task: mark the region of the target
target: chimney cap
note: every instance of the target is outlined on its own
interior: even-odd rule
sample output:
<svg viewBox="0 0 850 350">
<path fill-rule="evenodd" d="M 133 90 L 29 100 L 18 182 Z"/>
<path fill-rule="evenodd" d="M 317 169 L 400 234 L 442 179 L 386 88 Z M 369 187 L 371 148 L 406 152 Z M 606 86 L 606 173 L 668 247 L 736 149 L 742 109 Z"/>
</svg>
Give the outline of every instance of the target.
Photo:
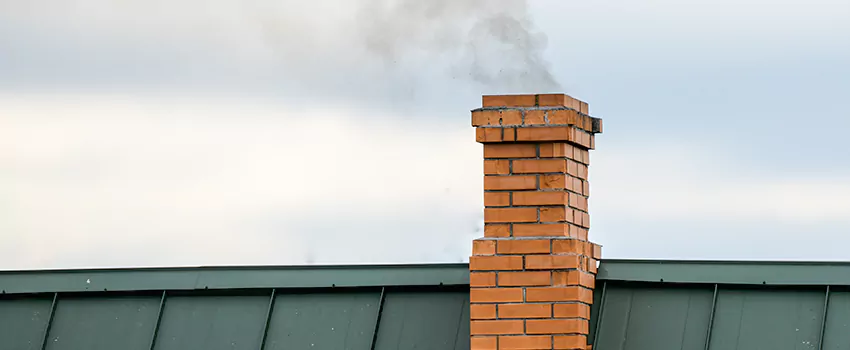
<svg viewBox="0 0 850 350">
<path fill-rule="evenodd" d="M 565 107 L 573 109 L 584 114 L 588 114 L 588 104 L 563 93 L 549 93 L 547 94 L 521 94 L 499 95 L 486 95 L 482 96 L 482 107 L 524 107 L 528 108 L 539 107 Z"/>
</svg>

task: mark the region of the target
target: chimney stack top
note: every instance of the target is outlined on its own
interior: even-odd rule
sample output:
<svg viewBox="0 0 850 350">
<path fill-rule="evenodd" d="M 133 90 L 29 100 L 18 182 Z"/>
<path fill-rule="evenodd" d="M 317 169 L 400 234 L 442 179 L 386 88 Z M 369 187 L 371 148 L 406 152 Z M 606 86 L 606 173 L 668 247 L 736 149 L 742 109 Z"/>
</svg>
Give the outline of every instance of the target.
<svg viewBox="0 0 850 350">
<path fill-rule="evenodd" d="M 573 109 L 584 114 L 588 114 L 588 104 L 565 94 L 558 94 L 552 93 L 550 94 L 525 94 L 503 95 L 484 95 L 482 98 L 482 104 L 483 108 L 504 107 L 530 108 L 539 107 L 564 107 Z"/>
</svg>

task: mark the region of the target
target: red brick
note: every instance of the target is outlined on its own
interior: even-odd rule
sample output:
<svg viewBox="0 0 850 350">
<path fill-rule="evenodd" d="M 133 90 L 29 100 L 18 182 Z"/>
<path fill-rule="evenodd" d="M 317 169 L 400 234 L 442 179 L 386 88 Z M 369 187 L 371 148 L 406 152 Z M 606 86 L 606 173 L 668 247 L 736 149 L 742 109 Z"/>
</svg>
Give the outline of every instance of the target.
<svg viewBox="0 0 850 350">
<path fill-rule="evenodd" d="M 502 175 L 510 173 L 510 167 L 509 160 L 503 159 L 496 160 L 484 160 L 484 175 Z"/>
<path fill-rule="evenodd" d="M 586 149 L 592 149 L 591 144 L 591 137 L 589 133 L 579 128 L 572 128 L 570 132 L 570 141 L 581 146 Z"/>
<path fill-rule="evenodd" d="M 568 224 L 558 223 L 560 224 L 516 224 L 513 228 L 513 237 L 566 237 L 569 233 L 569 228 Z"/>
<path fill-rule="evenodd" d="M 592 304 L 592 290 L 576 286 L 571 286 L 569 287 L 551 287 L 527 288 L 525 298 L 526 302 L 553 302 L 572 301 Z"/>
<path fill-rule="evenodd" d="M 573 157 L 570 157 L 570 159 L 583 164 L 588 164 L 587 158 L 586 160 L 585 157 L 588 153 L 588 150 L 581 147 L 576 147 L 574 153 Z"/>
<path fill-rule="evenodd" d="M 567 143 L 559 142 L 557 143 L 541 143 L 539 146 L 539 154 L 541 158 L 574 158 L 575 147 Z"/>
<path fill-rule="evenodd" d="M 486 223 L 484 230 L 484 237 L 509 237 L 511 233 L 511 224 L 494 224 Z"/>
<path fill-rule="evenodd" d="M 553 314 L 555 318 L 577 318 L 590 319 L 590 306 L 586 304 L 580 303 L 563 303 L 559 304 L 553 304 Z"/>
<path fill-rule="evenodd" d="M 584 228 L 574 225 L 570 225 L 570 237 L 586 241 L 588 237 L 588 230 Z M 578 217 L 583 212 L 577 211 L 573 211 L 574 215 Z M 573 223 L 578 223 L 578 218 L 575 220 L 569 221 Z"/>
<path fill-rule="evenodd" d="M 498 317 L 501 318 L 545 318 L 552 317 L 552 308 L 551 304 L 498 304 Z"/>
<path fill-rule="evenodd" d="M 582 164 L 578 164 L 576 165 L 577 169 L 577 177 L 582 178 L 580 179 L 586 180 L 588 177 L 588 168 L 586 165 Z"/>
<path fill-rule="evenodd" d="M 494 336 L 490 337 L 474 336 L 470 338 L 470 343 L 471 347 L 470 350 L 497 350 L 497 337 Z"/>
<path fill-rule="evenodd" d="M 568 183 L 572 183 L 567 187 L 571 187 L 568 189 L 579 194 L 583 194 L 583 182 L 580 178 L 569 177 L 567 180 Z"/>
<path fill-rule="evenodd" d="M 586 196 L 590 196 L 590 186 L 588 181 L 584 181 L 583 183 L 583 187 L 582 194 Z"/>
<path fill-rule="evenodd" d="M 470 330 L 471 335 L 490 335 L 513 334 L 523 334 L 523 320 L 479 320 L 477 321 L 471 321 Z"/>
<path fill-rule="evenodd" d="M 482 97 L 482 107 L 534 107 L 537 99 L 535 95 L 486 95 Z"/>
<path fill-rule="evenodd" d="M 470 319 L 496 319 L 496 304 L 470 304 Z"/>
<path fill-rule="evenodd" d="M 499 336 L 499 350 L 524 350 L 547 349 L 552 349 L 552 336 L 537 336 L 522 335 L 518 336 Z"/>
<path fill-rule="evenodd" d="M 495 255 L 496 249 L 496 241 L 492 240 L 473 240 L 473 255 L 477 256 L 490 255 Z"/>
<path fill-rule="evenodd" d="M 571 208 L 566 208 L 567 216 L 565 221 L 571 223 L 570 237 L 579 239 L 583 240 L 587 240 L 587 230 L 582 231 L 578 230 L 581 218 L 582 211 Z M 575 232 L 573 231 L 573 227 L 575 227 Z"/>
<path fill-rule="evenodd" d="M 553 285 L 558 286 L 583 286 L 592 289 L 595 287 L 595 278 L 593 274 L 583 272 L 576 270 L 570 271 L 557 271 L 553 272 Z"/>
<path fill-rule="evenodd" d="M 537 145 L 533 144 L 484 144 L 483 149 L 484 158 L 534 158 L 537 154 Z"/>
<path fill-rule="evenodd" d="M 566 101 L 573 99 L 563 94 L 539 94 L 537 96 L 538 106 L 555 107 L 562 107 L 566 105 Z"/>
<path fill-rule="evenodd" d="M 578 175 L 577 171 L 577 167 L 579 163 L 576 162 L 569 159 L 566 163 L 566 173 L 574 177 Z"/>
<path fill-rule="evenodd" d="M 512 170 L 514 174 L 527 173 L 564 173 L 567 169 L 567 160 L 563 159 L 535 159 L 533 160 L 517 160 L 513 161 L 513 166 Z"/>
<path fill-rule="evenodd" d="M 576 217 L 574 222 L 578 225 L 585 228 L 589 228 L 590 226 L 590 218 L 588 213 L 580 211 L 575 211 L 575 213 Z"/>
<path fill-rule="evenodd" d="M 597 244 L 591 243 L 591 248 L 592 250 L 591 257 L 595 259 L 601 259 L 602 250 L 602 246 Z"/>
<path fill-rule="evenodd" d="M 570 319 L 551 319 L 547 320 L 526 320 L 526 334 L 551 334 L 588 333 L 588 320 Z"/>
<path fill-rule="evenodd" d="M 521 272 L 500 272 L 497 277 L 499 286 L 548 286 L 552 284 L 551 273 L 547 271 L 525 271 Z"/>
<path fill-rule="evenodd" d="M 580 101 L 580 106 L 579 111 L 584 114 L 589 114 L 589 105 L 585 102 Z"/>
<path fill-rule="evenodd" d="M 523 302 L 523 292 L 522 288 L 470 288 L 470 303 L 498 303 Z"/>
<path fill-rule="evenodd" d="M 522 262 L 524 257 L 518 256 L 471 256 L 469 264 L 470 270 L 474 271 L 479 270 L 521 270 L 523 266 Z"/>
<path fill-rule="evenodd" d="M 476 110 L 472 112 L 472 126 L 479 127 L 477 126 L 494 125 L 500 125 L 501 114 L 499 110 Z"/>
<path fill-rule="evenodd" d="M 566 101 L 566 107 L 572 108 L 573 109 L 577 111 L 580 110 L 580 106 L 582 102 L 580 100 L 570 97 L 570 99 Z"/>
<path fill-rule="evenodd" d="M 587 340 L 585 335 L 573 334 L 574 335 L 553 336 L 554 349 L 563 350 L 561 349 L 578 350 L 591 350 L 591 346 L 587 344 Z"/>
<path fill-rule="evenodd" d="M 505 192 L 484 192 L 484 205 L 487 207 L 499 207 L 510 206 L 510 194 Z"/>
<path fill-rule="evenodd" d="M 552 106 L 556 106 L 572 108 L 579 109 L 580 105 L 580 101 L 568 95 L 563 95 L 563 99 L 562 100 L 560 96 L 558 97 L 557 97 L 559 104 L 549 105 Z"/>
<path fill-rule="evenodd" d="M 537 189 L 537 176 L 532 175 L 530 176 L 484 176 L 484 190 L 522 190 Z"/>
<path fill-rule="evenodd" d="M 557 207 L 546 207 L 540 208 L 540 222 L 572 222 L 574 219 L 572 210 L 563 206 Z"/>
<path fill-rule="evenodd" d="M 575 269 L 579 268 L 579 256 L 567 255 L 532 255 L 524 257 L 526 258 L 525 267 L 527 269 Z M 475 257 L 478 258 L 489 258 L 487 257 Z"/>
<path fill-rule="evenodd" d="M 498 254 L 547 254 L 551 252 L 549 240 L 500 240 L 497 245 L 497 250 Z"/>
<path fill-rule="evenodd" d="M 570 157 L 577 161 L 586 165 L 590 163 L 589 151 L 585 149 L 576 148 L 575 151 L 574 157 Z"/>
<path fill-rule="evenodd" d="M 496 272 L 470 272 L 470 287 L 492 287 L 496 285 Z"/>
<path fill-rule="evenodd" d="M 567 193 L 558 191 L 554 192 L 532 191 L 526 192 L 513 192 L 513 200 L 512 204 L 518 206 L 549 205 L 567 205 L 568 199 Z"/>
<path fill-rule="evenodd" d="M 582 127 L 578 113 L 576 111 L 563 109 L 549 111 L 549 124 L 562 125 L 568 124 L 577 126 Z"/>
<path fill-rule="evenodd" d="M 533 128 L 521 128 L 517 130 L 516 137 L 517 141 L 573 141 L 572 127 L 535 127 Z"/>
<path fill-rule="evenodd" d="M 540 189 L 567 189 L 567 181 L 565 175 L 555 174 L 549 174 L 545 175 L 540 175 Z"/>
<path fill-rule="evenodd" d="M 588 262 L 587 271 L 596 275 L 598 267 L 597 266 L 597 261 L 594 259 L 588 259 Z"/>
<path fill-rule="evenodd" d="M 537 208 L 484 208 L 484 217 L 485 223 L 498 223 L 521 222 L 536 222 L 538 218 L 537 212 Z"/>
<path fill-rule="evenodd" d="M 588 271 L 589 266 L 589 262 L 587 258 L 585 257 L 581 257 L 580 260 L 580 265 L 579 269 L 584 271 Z"/>
<path fill-rule="evenodd" d="M 513 126 L 522 125 L 522 113 L 520 110 L 516 110 L 510 109 L 512 110 L 501 110 L 501 121 L 503 126 Z"/>
<path fill-rule="evenodd" d="M 587 255 L 591 252 L 588 242 L 576 239 L 566 239 L 562 240 L 556 240 L 552 242 L 553 246 L 552 250 L 553 254 L 566 254 L 583 255 Z"/>
<path fill-rule="evenodd" d="M 476 130 L 476 141 L 482 143 L 502 142 L 503 128 L 490 128 L 478 127 Z"/>
<path fill-rule="evenodd" d="M 584 131 L 592 131 L 592 123 L 587 115 L 582 115 L 576 111 L 576 115 L 577 117 L 575 126 L 576 126 Z"/>
<path fill-rule="evenodd" d="M 577 188 L 579 189 L 577 192 L 575 185 L 575 179 L 569 176 L 565 176 L 565 188 L 567 191 L 580 193 L 580 187 Z"/>
<path fill-rule="evenodd" d="M 593 125 L 593 118 L 587 115 L 582 115 L 582 117 L 584 121 L 584 128 L 588 133 L 590 136 L 594 132 Z"/>
<path fill-rule="evenodd" d="M 540 125 L 545 124 L 545 112 L 542 110 L 529 110 L 525 112 L 525 116 L 524 125 Z"/>
<path fill-rule="evenodd" d="M 473 110 L 472 115 L 471 122 L 472 126 L 476 127 L 488 125 L 497 125 L 500 118 L 500 110 Z"/>
<path fill-rule="evenodd" d="M 504 128 L 502 139 L 503 142 L 511 142 L 516 141 L 516 129 L 514 128 Z"/>
<path fill-rule="evenodd" d="M 588 133 L 592 136 L 593 134 L 598 132 L 594 129 L 594 120 L 597 118 L 594 118 L 586 114 L 582 115 L 585 119 L 585 126 Z"/>
</svg>

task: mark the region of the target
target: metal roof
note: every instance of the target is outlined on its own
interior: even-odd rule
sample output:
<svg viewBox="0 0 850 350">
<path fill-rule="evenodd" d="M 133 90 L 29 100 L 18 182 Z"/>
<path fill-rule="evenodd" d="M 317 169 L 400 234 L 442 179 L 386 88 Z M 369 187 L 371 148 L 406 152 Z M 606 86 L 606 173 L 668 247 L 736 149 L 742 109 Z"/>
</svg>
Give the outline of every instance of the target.
<svg viewBox="0 0 850 350">
<path fill-rule="evenodd" d="M 469 349 L 468 268 L 466 264 L 437 264 L 429 265 L 269 267 L 227 267 L 21 271 L 0 271 L 0 349 L 213 349 Z M 600 266 L 592 316 L 591 338 L 595 350 L 734 349 L 844 349 L 850 347 L 850 288 L 850 264 L 842 263 L 603 260 Z"/>
<path fill-rule="evenodd" d="M 469 349 L 468 266 L 459 265 L 273 267 L 236 267 L 91 270 L 13 271 L 0 272 L 0 349 L 112 350 L 159 349 L 199 350 L 242 349 Z"/>
<path fill-rule="evenodd" d="M 741 349 L 845 349 L 850 348 L 850 274 L 850 264 L 825 262 L 698 261 L 664 261 L 606 260 L 600 266 L 591 327 L 594 350 Z"/>
</svg>

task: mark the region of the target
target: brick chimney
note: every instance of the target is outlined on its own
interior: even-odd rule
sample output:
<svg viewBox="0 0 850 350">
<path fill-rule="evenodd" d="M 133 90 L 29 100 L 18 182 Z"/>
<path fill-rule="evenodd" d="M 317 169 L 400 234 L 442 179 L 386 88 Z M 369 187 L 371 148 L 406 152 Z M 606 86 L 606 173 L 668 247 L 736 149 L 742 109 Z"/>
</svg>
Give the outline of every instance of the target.
<svg viewBox="0 0 850 350">
<path fill-rule="evenodd" d="M 602 120 L 588 116 L 588 104 L 563 94 L 541 94 L 535 95 L 483 96 L 483 107 L 472 111 L 472 124 L 476 129 L 476 141 L 483 144 L 485 237 L 473 241 L 473 254 L 470 259 L 471 349 L 589 349 L 587 338 L 595 275 L 601 247 L 588 241 L 589 218 L 588 211 L 589 186 L 588 181 L 589 150 L 594 148 L 594 135 L 602 131 Z"/>
</svg>

